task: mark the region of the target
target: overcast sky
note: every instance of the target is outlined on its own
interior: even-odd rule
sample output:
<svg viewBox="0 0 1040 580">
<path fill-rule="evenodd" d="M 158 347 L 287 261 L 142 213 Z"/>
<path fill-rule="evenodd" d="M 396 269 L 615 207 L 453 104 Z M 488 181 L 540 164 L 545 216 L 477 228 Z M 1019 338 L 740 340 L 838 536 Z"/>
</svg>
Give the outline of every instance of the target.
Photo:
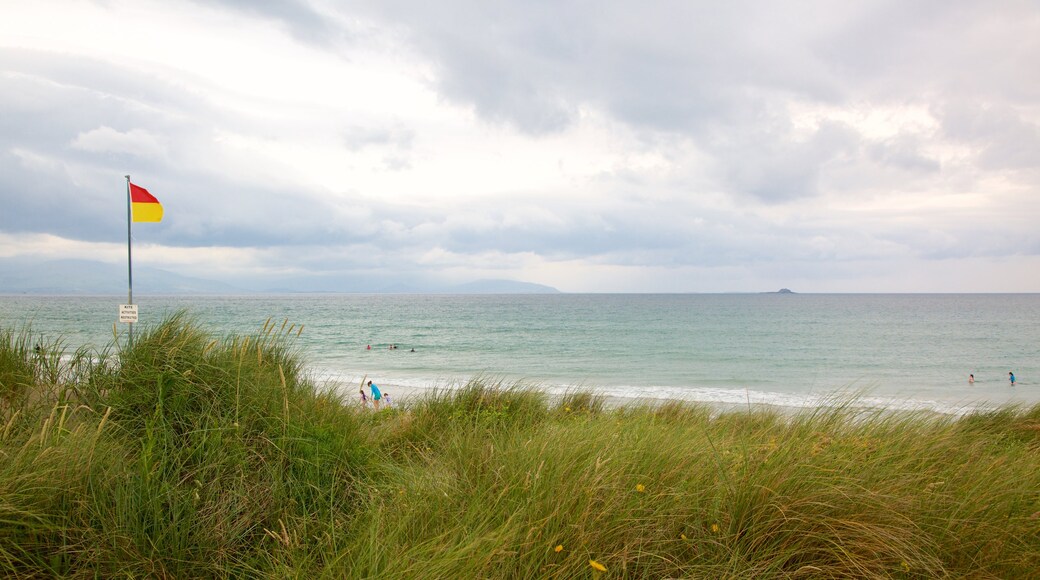
<svg viewBox="0 0 1040 580">
<path fill-rule="evenodd" d="M 324 290 L 366 290 L 394 284 L 453 284 L 488 278 L 522 280 L 573 292 L 704 292 L 791 289 L 806 292 L 1039 292 L 1040 273 L 1040 2 L 858 1 L 713 2 L 410 0 L 38 1 L 0 0 L 0 259 L 8 262 L 79 258 L 126 263 L 126 173 L 164 203 L 164 222 L 134 225 L 134 264 L 256 287 L 274 284 Z"/>
</svg>

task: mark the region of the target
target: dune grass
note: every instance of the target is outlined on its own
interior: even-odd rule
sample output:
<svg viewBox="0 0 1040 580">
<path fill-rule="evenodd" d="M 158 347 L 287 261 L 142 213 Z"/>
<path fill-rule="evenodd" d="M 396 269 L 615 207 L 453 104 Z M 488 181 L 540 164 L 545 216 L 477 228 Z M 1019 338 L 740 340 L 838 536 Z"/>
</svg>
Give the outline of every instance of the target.
<svg viewBox="0 0 1040 580">
<path fill-rule="evenodd" d="M 181 312 L 144 331 L 131 347 L 65 353 L 61 341 L 47 343 L 27 330 L 0 330 L 0 575 L 22 577 L 586 578 L 853 577 L 1029 577 L 1040 567 L 1040 407 L 1008 409 L 959 417 L 858 410 L 851 404 L 792 416 L 768 411 L 719 412 L 676 402 L 661 406 L 611 408 L 589 391 L 552 400 L 534 388 L 479 378 L 459 390 L 436 392 L 393 409 L 373 413 L 305 375 L 293 328 L 267 323 L 253 336 L 213 337 Z"/>
</svg>

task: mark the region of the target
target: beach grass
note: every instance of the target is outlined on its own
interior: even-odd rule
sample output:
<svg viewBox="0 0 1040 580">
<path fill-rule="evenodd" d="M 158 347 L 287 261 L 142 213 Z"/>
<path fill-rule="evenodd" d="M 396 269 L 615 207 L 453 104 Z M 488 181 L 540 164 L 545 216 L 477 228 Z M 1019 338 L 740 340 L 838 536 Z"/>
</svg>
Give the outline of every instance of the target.
<svg viewBox="0 0 1040 580">
<path fill-rule="evenodd" d="M 61 340 L 48 342 L 25 329 L 0 332 L 0 575 L 12 577 L 110 577 L 663 578 L 1030 577 L 1040 568 L 1040 408 L 1007 408 L 957 417 L 914 412 L 864 411 L 853 401 L 795 414 L 765 409 L 725 411 L 676 402 L 655 406 L 613 406 L 585 390 L 554 399 L 531 386 L 478 377 L 460 389 L 435 391 L 378 413 L 362 408 L 331 385 L 313 382 L 294 343 L 298 328 L 268 321 L 252 336 L 214 337 L 181 312 L 139 332 L 134 344 L 65 353 Z"/>
</svg>

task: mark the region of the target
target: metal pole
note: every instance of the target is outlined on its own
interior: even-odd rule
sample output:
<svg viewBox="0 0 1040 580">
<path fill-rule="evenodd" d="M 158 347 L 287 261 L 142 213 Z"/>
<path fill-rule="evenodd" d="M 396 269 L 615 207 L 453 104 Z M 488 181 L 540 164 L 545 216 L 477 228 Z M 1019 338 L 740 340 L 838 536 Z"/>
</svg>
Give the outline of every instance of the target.
<svg viewBox="0 0 1040 580">
<path fill-rule="evenodd" d="M 132 293 L 132 253 L 131 234 L 132 212 L 132 205 L 130 183 L 130 176 L 126 174 L 127 190 L 127 224 L 128 246 L 128 304 L 133 304 Z M 133 334 L 133 323 L 128 323 L 128 340 L 127 347 L 132 346 Z"/>
</svg>

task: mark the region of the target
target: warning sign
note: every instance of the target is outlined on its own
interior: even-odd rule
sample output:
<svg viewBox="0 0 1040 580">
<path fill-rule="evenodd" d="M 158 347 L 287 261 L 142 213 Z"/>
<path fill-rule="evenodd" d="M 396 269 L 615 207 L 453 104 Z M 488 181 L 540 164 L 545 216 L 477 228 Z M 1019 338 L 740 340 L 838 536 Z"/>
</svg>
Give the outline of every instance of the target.
<svg viewBox="0 0 1040 580">
<path fill-rule="evenodd" d="M 119 323 L 138 323 L 138 305 L 134 304 L 123 304 L 119 306 Z"/>
</svg>

